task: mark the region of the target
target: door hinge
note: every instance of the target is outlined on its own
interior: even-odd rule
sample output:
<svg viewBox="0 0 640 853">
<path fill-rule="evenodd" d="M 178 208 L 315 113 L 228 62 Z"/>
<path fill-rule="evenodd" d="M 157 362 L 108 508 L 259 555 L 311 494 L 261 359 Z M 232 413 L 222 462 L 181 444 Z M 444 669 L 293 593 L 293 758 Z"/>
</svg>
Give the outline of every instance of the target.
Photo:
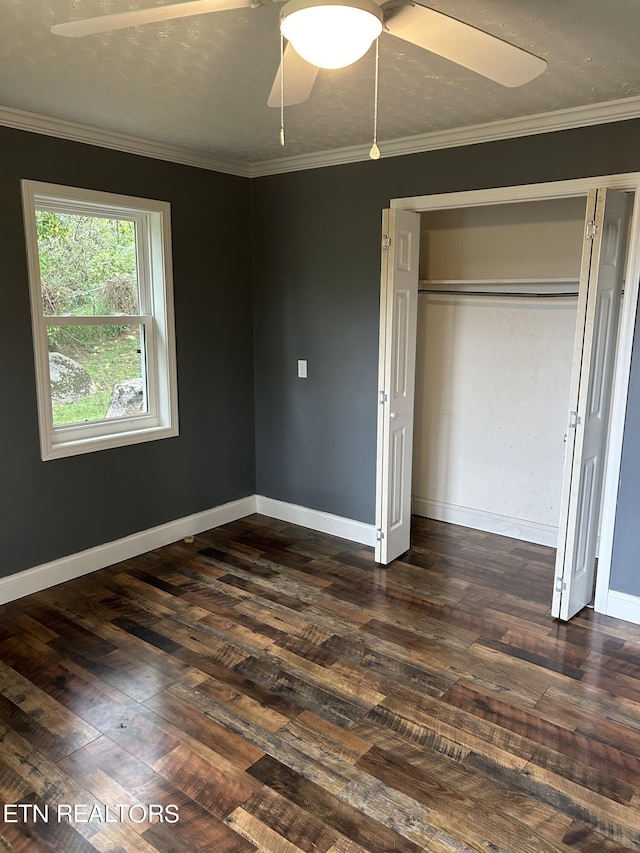
<svg viewBox="0 0 640 853">
<path fill-rule="evenodd" d="M 388 251 L 391 245 L 391 238 L 388 234 L 384 234 L 382 237 L 382 247 L 383 251 Z"/>
<path fill-rule="evenodd" d="M 571 411 L 570 413 L 569 428 L 576 429 L 579 424 L 581 423 L 581 419 L 578 415 L 577 411 Z"/>
<path fill-rule="evenodd" d="M 376 529 L 376 540 L 381 542 L 384 538 L 384 534 L 383 529 L 380 528 Z"/>
<path fill-rule="evenodd" d="M 562 577 L 557 577 L 556 579 L 556 583 L 555 590 L 558 592 L 562 592 L 567 589 L 566 588 L 566 582 L 563 581 Z"/>
<path fill-rule="evenodd" d="M 384 390 L 380 390 L 379 393 L 379 402 L 380 404 L 384 404 L 388 400 L 388 396 L 386 392 Z"/>
<path fill-rule="evenodd" d="M 598 227 L 595 221 L 592 220 L 587 222 L 586 227 L 586 239 L 593 240 L 598 232 Z"/>
</svg>

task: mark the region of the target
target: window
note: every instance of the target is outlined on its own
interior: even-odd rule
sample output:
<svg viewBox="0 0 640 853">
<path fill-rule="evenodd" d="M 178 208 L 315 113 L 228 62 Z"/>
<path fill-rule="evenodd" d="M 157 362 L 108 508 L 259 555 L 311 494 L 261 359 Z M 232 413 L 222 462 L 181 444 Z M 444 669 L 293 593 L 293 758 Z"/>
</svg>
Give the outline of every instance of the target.
<svg viewBox="0 0 640 853">
<path fill-rule="evenodd" d="M 44 460 L 178 435 L 178 424 L 171 268 L 169 203 L 26 181 L 22 184 L 29 271 L 41 449 Z"/>
</svg>

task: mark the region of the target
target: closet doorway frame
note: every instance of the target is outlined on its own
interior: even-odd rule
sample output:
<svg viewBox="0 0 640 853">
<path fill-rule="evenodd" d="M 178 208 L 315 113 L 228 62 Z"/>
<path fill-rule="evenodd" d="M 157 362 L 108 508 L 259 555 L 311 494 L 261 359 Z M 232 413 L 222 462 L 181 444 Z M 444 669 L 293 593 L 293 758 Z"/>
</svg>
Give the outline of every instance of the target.
<svg viewBox="0 0 640 853">
<path fill-rule="evenodd" d="M 627 260 L 625 290 L 618 329 L 610 416 L 601 503 L 600 537 L 595 589 L 594 608 L 597 612 L 640 624 L 640 598 L 609 589 L 613 548 L 613 541 L 622 455 L 622 446 L 630 378 L 631 358 L 640 287 L 640 172 L 634 172 L 558 181 L 390 199 L 390 208 L 420 213 L 458 208 L 466 208 L 587 196 L 591 189 L 606 188 L 634 193 L 634 203 L 630 228 Z M 382 461 L 377 458 L 376 494 L 380 490 Z"/>
</svg>

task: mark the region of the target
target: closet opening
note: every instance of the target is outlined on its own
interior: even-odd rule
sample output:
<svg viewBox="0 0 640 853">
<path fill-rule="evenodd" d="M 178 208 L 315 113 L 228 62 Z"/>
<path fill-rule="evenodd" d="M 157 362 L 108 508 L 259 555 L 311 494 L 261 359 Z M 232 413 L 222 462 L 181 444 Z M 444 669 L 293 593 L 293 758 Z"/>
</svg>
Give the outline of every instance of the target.
<svg viewBox="0 0 640 853">
<path fill-rule="evenodd" d="M 601 496 L 614 494 L 619 472 L 628 376 L 640 272 L 640 216 L 633 202 L 640 187 L 640 174 L 399 200 L 383 216 L 376 529 L 376 562 L 386 565 L 409 547 L 410 512 L 557 548 L 552 614 L 566 620 L 590 601 L 601 529 L 600 563 L 610 563 L 615 508 Z"/>
<path fill-rule="evenodd" d="M 420 216 L 420 247 L 412 481 L 412 513 L 554 547 L 557 543 L 572 362 L 587 198 L 581 197 L 424 212 Z"/>
</svg>

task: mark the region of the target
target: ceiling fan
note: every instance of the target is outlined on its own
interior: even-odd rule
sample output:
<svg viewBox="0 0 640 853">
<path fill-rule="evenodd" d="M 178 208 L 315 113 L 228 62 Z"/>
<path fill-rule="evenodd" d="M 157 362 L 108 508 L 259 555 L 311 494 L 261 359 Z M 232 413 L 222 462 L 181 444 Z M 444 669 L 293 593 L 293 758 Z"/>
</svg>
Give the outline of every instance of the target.
<svg viewBox="0 0 640 853">
<path fill-rule="evenodd" d="M 454 62 L 507 87 L 516 87 L 531 81 L 546 69 L 546 61 L 522 49 L 459 20 L 408 0 L 390 0 L 380 3 L 369 0 L 290 0 L 281 9 L 281 32 L 288 42 L 268 99 L 269 107 L 280 106 L 281 75 L 284 74 L 284 104 L 288 106 L 305 102 L 311 94 L 320 67 L 335 68 L 350 64 L 362 56 L 381 32 L 397 37 Z M 78 37 L 190 16 L 261 5 L 259 0 L 187 0 L 181 2 L 98 16 L 54 25 L 50 30 L 56 35 Z M 328 48 L 343 47 L 346 55 L 325 60 L 316 50 L 316 41 L 324 30 Z M 310 49 L 304 38 L 310 35 L 313 44 Z M 306 29 L 305 17 L 309 18 L 310 29 Z"/>
</svg>

